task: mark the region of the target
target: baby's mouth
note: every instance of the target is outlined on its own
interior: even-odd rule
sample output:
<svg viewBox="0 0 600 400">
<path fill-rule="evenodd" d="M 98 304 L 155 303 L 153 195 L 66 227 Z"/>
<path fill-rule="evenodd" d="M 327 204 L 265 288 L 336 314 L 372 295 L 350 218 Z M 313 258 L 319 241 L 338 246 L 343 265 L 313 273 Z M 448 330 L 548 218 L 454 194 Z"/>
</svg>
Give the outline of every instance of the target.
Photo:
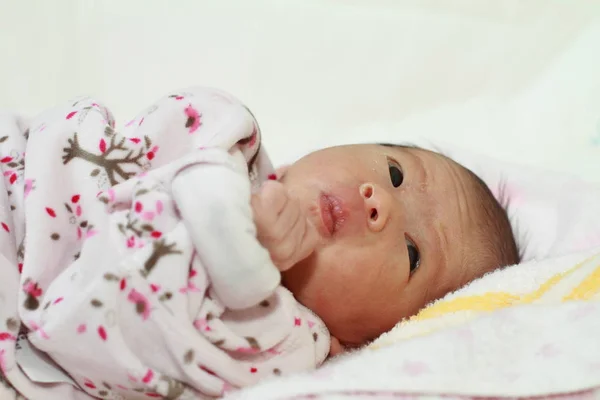
<svg viewBox="0 0 600 400">
<path fill-rule="evenodd" d="M 323 229 L 321 229 L 322 233 L 331 238 L 342 226 L 347 218 L 347 213 L 344 209 L 341 199 L 335 196 L 322 193 L 320 196 L 319 201 L 320 215 Z"/>
</svg>

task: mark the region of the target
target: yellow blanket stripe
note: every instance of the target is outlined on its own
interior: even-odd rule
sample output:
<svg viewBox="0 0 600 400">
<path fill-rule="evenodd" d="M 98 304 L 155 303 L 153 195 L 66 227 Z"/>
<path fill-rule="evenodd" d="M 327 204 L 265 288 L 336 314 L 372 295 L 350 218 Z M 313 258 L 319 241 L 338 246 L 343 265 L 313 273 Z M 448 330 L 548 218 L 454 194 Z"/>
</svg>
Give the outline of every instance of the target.
<svg viewBox="0 0 600 400">
<path fill-rule="evenodd" d="M 587 277 L 575 288 L 571 292 L 571 293 L 563 297 L 563 301 L 586 300 L 591 300 L 594 296 L 600 292 L 600 265 L 598 265 L 592 273 Z"/>
<path fill-rule="evenodd" d="M 485 312 L 489 312 L 508 307 L 521 304 L 529 304 L 534 302 L 539 299 L 562 280 L 574 272 L 591 259 L 591 258 L 580 263 L 568 270 L 554 275 L 542 284 L 534 291 L 523 295 L 513 294 L 505 292 L 489 292 L 484 294 L 459 297 L 444 301 L 439 301 L 424 309 L 415 316 L 409 319 L 410 322 L 419 321 L 437 317 L 446 314 L 464 311 Z M 584 299 L 588 299 L 600 291 L 600 266 L 583 281 L 569 295 L 564 297 L 563 301 Z"/>
</svg>

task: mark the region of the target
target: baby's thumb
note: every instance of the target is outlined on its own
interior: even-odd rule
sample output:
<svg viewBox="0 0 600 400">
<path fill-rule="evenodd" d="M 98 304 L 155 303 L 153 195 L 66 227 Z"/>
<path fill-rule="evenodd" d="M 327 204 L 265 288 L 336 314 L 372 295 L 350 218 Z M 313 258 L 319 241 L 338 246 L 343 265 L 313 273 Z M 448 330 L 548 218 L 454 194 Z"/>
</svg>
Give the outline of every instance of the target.
<svg viewBox="0 0 600 400">
<path fill-rule="evenodd" d="M 297 259 L 295 263 L 299 262 L 310 256 L 315 250 L 318 244 L 319 235 L 317 230 L 311 222 L 307 218 L 306 225 L 304 234 L 301 240 L 299 248 L 297 254 Z"/>
</svg>

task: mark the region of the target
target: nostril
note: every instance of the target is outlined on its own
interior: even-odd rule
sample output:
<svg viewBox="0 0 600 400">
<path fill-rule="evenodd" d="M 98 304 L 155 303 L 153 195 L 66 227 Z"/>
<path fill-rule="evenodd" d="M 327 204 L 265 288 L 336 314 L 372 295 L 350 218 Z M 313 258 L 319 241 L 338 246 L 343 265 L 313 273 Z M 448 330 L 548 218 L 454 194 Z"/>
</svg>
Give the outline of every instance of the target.
<svg viewBox="0 0 600 400">
<path fill-rule="evenodd" d="M 365 185 L 362 190 L 362 195 L 367 199 L 372 197 L 373 193 L 373 187 L 369 185 Z"/>
<path fill-rule="evenodd" d="M 376 221 L 378 217 L 378 213 L 376 209 L 372 209 L 370 215 L 370 219 L 374 221 Z"/>
</svg>

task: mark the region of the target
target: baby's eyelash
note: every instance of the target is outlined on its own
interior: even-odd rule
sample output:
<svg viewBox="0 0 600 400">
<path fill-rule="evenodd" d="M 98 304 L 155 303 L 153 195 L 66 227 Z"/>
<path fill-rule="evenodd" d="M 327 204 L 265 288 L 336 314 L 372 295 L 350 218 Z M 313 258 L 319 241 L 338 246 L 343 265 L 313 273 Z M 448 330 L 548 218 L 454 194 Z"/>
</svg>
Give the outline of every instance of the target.
<svg viewBox="0 0 600 400">
<path fill-rule="evenodd" d="M 418 247 L 415 245 L 413 240 L 406 235 L 405 240 L 407 247 L 408 252 L 409 264 L 410 274 L 413 274 L 419 267 L 421 262 L 420 253 Z"/>
</svg>

